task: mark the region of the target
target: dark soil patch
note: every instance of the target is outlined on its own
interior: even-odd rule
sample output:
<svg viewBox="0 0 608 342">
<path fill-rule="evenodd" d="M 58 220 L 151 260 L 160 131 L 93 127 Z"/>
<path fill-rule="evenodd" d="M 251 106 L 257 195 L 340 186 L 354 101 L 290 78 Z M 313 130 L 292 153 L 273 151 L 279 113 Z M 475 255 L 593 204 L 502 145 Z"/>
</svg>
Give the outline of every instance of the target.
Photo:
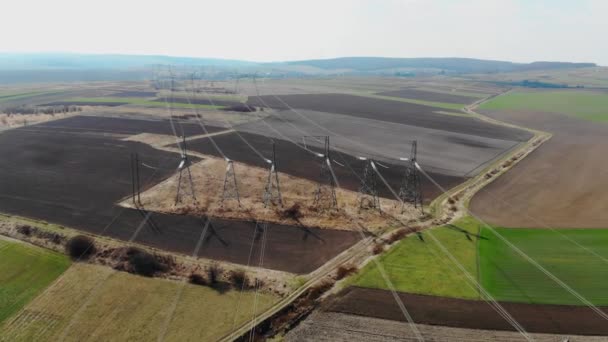
<svg viewBox="0 0 608 342">
<path fill-rule="evenodd" d="M 101 106 L 114 107 L 128 104 L 128 102 L 98 102 L 90 101 L 92 102 L 86 101 L 55 101 L 57 102 L 53 102 L 40 105 L 43 106 L 52 106 L 65 105 L 69 106 L 73 105 L 78 106 Z"/>
<path fill-rule="evenodd" d="M 394 91 L 383 92 L 376 94 L 378 95 L 420 100 L 438 102 L 461 104 L 468 104 L 474 102 L 479 99 L 472 97 L 427 91 L 411 88 L 405 88 L 400 90 Z"/>
<path fill-rule="evenodd" d="M 312 110 L 322 112 L 342 114 L 365 118 L 448 131 L 498 139 L 517 141 L 527 141 L 532 135 L 525 131 L 492 124 L 473 118 L 433 113 L 437 111 L 445 111 L 445 109 L 395 101 L 341 94 L 302 94 L 300 95 L 281 95 L 278 100 L 276 96 L 261 96 L 262 101 L 257 97 L 249 97 L 248 104 L 258 107 L 265 107 L 263 103 L 272 108 L 284 110 L 290 109 L 281 100 L 295 108 Z"/>
<path fill-rule="evenodd" d="M 217 99 L 204 99 L 198 98 L 194 99 L 180 98 L 177 97 L 172 99 L 174 103 L 187 104 L 207 105 L 224 106 L 231 106 L 242 105 L 242 103 L 237 101 L 223 100 Z M 155 100 L 157 101 L 164 102 L 165 100 L 164 98 L 160 98 Z M 170 98 L 167 98 L 167 102 L 171 100 Z"/>
<path fill-rule="evenodd" d="M 38 129 L 68 131 L 80 132 L 84 131 L 97 132 L 103 132 L 133 135 L 143 133 L 148 133 L 168 135 L 174 135 L 169 120 L 132 119 L 94 116 L 77 116 L 59 120 L 51 121 L 33 126 L 29 128 Z M 180 136 L 184 134 L 188 136 L 205 134 L 201 126 L 197 123 L 184 123 L 174 119 L 175 132 Z M 225 130 L 225 128 L 205 125 L 206 129 L 211 133 Z"/>
<path fill-rule="evenodd" d="M 101 135 L 79 134 L 60 134 L 54 129 L 41 124 L 0 132 L 0 157 L 4 161 L 0 173 L 0 207 L 3 212 L 55 223 L 89 232 L 127 240 L 141 227 L 135 241 L 158 248 L 190 255 L 194 249 L 202 231 L 203 225 L 200 219 L 188 216 L 153 214 L 148 224 L 144 222 L 142 213 L 136 210 L 124 209 L 113 204 L 131 193 L 130 153 L 138 152 L 141 161 L 150 167 L 140 167 L 142 184 L 144 189 L 155 184 L 174 173 L 180 159 L 178 154 L 157 150 L 141 143 L 125 141 Z M 306 273 L 312 271 L 357 241 L 357 234 L 353 232 L 325 230 L 278 225 L 268 225 L 268 229 L 264 267 L 296 273 Z M 199 256 L 242 264 L 247 264 L 251 243 L 259 247 L 260 242 L 254 223 L 222 220 L 213 220 L 213 228 L 205 239 Z M 53 122 L 58 126 L 66 125 L 71 118 Z M 93 130 L 97 121 L 88 121 Z M 102 120 L 110 128 L 115 126 Z M 255 256 L 260 250 L 254 246 Z"/>
<path fill-rule="evenodd" d="M 467 300 L 430 296 L 399 293 L 400 298 L 416 323 L 478 329 L 499 330 L 515 330 L 512 326 L 493 309 L 490 305 L 483 301 Z M 546 305 L 511 303 L 500 303 L 528 332 L 591 335 L 608 335 L 608 327 L 603 318 L 587 307 L 581 307 L 557 305 Z M 345 290 L 328 306 L 328 310 L 338 312 L 379 318 L 400 321 L 406 320 L 390 291 L 350 287 Z M 599 308 L 606 311 L 608 308 Z"/>
<path fill-rule="evenodd" d="M 138 97 L 140 98 L 144 98 L 155 97 L 157 93 L 153 91 L 136 91 L 132 90 L 130 91 L 122 91 L 109 95 L 109 97 L 117 97 L 134 98 Z"/>
<path fill-rule="evenodd" d="M 288 141 L 275 139 L 277 163 L 278 170 L 294 176 L 315 181 L 319 180 L 321 159 Z M 213 139 L 227 156 L 231 159 L 251 165 L 261 167 L 267 167 L 266 163 L 245 144 L 235 133 L 214 136 Z M 339 163 L 345 165 L 344 167 L 334 164 L 334 170 L 341 186 L 346 189 L 358 191 L 363 176 L 364 162 L 350 155 L 338 152 L 332 152 L 333 159 Z M 267 158 L 272 157 L 272 140 L 266 136 L 242 132 L 241 135 Z M 396 165 L 387 165 L 388 169 L 380 168 L 380 172 L 395 191 L 399 190 L 404 171 L 404 166 Z M 221 157 L 207 137 L 188 142 L 188 148 L 198 152 Z M 463 182 L 465 178 L 430 172 L 430 176 L 446 188 L 450 188 Z M 439 189 L 423 177 L 422 184 L 424 198 L 427 203 L 440 194 Z M 394 199 L 393 195 L 387 187 L 381 184 L 378 189 L 382 197 Z M 315 150 L 312 146 L 308 148 Z"/>
</svg>

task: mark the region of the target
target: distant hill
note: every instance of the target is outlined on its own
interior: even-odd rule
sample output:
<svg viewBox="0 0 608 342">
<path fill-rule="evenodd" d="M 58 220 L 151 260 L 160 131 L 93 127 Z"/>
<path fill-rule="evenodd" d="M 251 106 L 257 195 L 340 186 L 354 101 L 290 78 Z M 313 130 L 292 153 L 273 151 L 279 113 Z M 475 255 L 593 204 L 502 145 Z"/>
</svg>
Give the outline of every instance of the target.
<svg viewBox="0 0 608 342">
<path fill-rule="evenodd" d="M 393 58 L 371 57 L 345 57 L 341 58 L 318 60 L 310 60 L 287 62 L 282 64 L 294 66 L 306 66 L 324 69 L 346 70 L 362 72 L 370 72 L 396 69 L 429 70 L 438 70 L 451 73 L 489 73 L 508 72 L 532 70 L 545 70 L 586 67 L 593 67 L 597 64 L 590 63 L 548 62 L 535 62 L 526 64 L 501 61 L 485 60 L 465 58 Z"/>
<path fill-rule="evenodd" d="M 75 70 L 82 69 L 138 69 L 147 68 L 156 65 L 193 66 L 238 67 L 243 67 L 257 65 L 257 63 L 235 60 L 207 58 L 183 57 L 179 57 L 155 55 L 123 55 L 89 54 L 55 53 L 26 54 L 14 53 L 0 53 L 0 70 L 6 70 L 67 69 Z"/>
<path fill-rule="evenodd" d="M 121 55 L 54 53 L 0 53 L 0 83 L 126 80 L 139 80 L 152 78 L 156 65 L 171 65 L 177 69 L 182 68 L 196 69 L 202 67 L 213 69 L 217 78 L 232 77 L 235 73 L 246 74 L 260 73 L 268 77 L 310 76 L 329 75 L 376 75 L 409 76 L 424 74 L 475 74 L 577 68 L 597 66 L 592 63 L 547 62 L 521 63 L 463 58 L 395 58 L 373 57 L 349 57 L 329 59 L 263 63 L 235 60 L 208 58 L 180 57 L 153 55 Z"/>
</svg>

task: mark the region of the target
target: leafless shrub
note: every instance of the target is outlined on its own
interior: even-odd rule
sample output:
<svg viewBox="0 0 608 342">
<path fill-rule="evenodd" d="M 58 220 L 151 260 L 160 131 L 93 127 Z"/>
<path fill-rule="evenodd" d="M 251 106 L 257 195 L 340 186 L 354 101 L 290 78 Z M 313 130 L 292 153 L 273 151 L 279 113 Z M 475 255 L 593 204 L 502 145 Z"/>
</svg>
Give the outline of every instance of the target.
<svg viewBox="0 0 608 342">
<path fill-rule="evenodd" d="M 206 270 L 207 278 L 209 284 L 213 286 L 219 282 L 219 278 L 223 271 L 218 264 L 214 263 L 215 264 L 211 264 Z"/>
<path fill-rule="evenodd" d="M 244 270 L 233 270 L 229 272 L 229 276 L 228 277 L 230 281 L 233 286 L 234 287 L 238 289 L 247 288 L 249 284 L 247 276 Z"/>
<path fill-rule="evenodd" d="M 18 234 L 19 233 L 28 237 L 32 235 L 33 230 L 35 230 L 37 229 L 28 225 L 24 225 L 17 227 Z"/>
<path fill-rule="evenodd" d="M 294 203 L 292 206 L 281 211 L 280 214 L 281 218 L 286 219 L 291 219 L 297 221 L 301 218 L 303 217 L 303 213 L 301 211 L 301 207 L 299 203 Z"/>
<path fill-rule="evenodd" d="M 378 243 L 376 243 L 373 248 L 372 251 L 374 255 L 377 255 L 383 252 L 384 250 L 384 246 L 382 244 Z"/>
<path fill-rule="evenodd" d="M 207 285 L 207 282 L 203 275 L 196 273 L 191 273 L 189 277 L 189 282 L 192 284 L 196 285 L 200 285 L 204 286 Z"/>
<path fill-rule="evenodd" d="M 78 235 L 71 238 L 66 245 L 66 250 L 72 259 L 84 259 L 88 258 L 96 252 L 96 247 L 93 239 L 87 236 L 82 235 Z"/>
<path fill-rule="evenodd" d="M 353 265 L 347 264 L 349 265 L 343 265 L 338 268 L 336 272 L 336 279 L 339 280 L 344 278 L 353 273 L 358 269 Z"/>
</svg>

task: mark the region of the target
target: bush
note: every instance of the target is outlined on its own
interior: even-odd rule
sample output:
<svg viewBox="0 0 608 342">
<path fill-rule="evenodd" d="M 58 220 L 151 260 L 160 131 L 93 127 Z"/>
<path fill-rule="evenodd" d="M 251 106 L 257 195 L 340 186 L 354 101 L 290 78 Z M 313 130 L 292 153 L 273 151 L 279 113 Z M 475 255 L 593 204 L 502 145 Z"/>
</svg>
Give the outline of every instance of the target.
<svg viewBox="0 0 608 342">
<path fill-rule="evenodd" d="M 342 279 L 351 274 L 355 272 L 357 269 L 355 266 L 351 265 L 343 265 L 339 267 L 336 272 L 336 279 L 338 280 Z"/>
<path fill-rule="evenodd" d="M 295 203 L 290 207 L 284 210 L 280 213 L 282 218 L 287 219 L 292 219 L 296 221 L 298 221 L 303 215 L 301 211 L 301 207 L 299 203 Z"/>
<path fill-rule="evenodd" d="M 189 277 L 189 281 L 191 284 L 198 285 L 207 285 L 207 282 L 205 278 L 201 275 L 197 273 L 192 273 Z"/>
<path fill-rule="evenodd" d="M 36 228 L 34 228 L 28 225 L 22 225 L 24 226 L 19 226 L 17 229 L 18 232 L 23 235 L 28 236 L 28 237 L 32 235 L 32 231 Z"/>
<path fill-rule="evenodd" d="M 306 298 L 309 300 L 315 300 L 321 296 L 321 295 L 332 287 L 333 287 L 334 283 L 335 282 L 327 280 L 315 286 L 310 288 L 307 292 Z"/>
<path fill-rule="evenodd" d="M 219 282 L 219 278 L 222 272 L 222 269 L 216 264 L 212 264 L 206 269 L 207 277 L 208 280 L 211 285 L 216 284 Z"/>
<path fill-rule="evenodd" d="M 233 270 L 229 272 L 229 279 L 233 286 L 238 289 L 242 289 L 247 287 L 248 285 L 248 279 L 246 274 L 245 271 L 241 270 Z"/>
<path fill-rule="evenodd" d="M 96 247 L 93 239 L 87 236 L 82 235 L 78 235 L 69 239 L 66 245 L 66 250 L 72 259 L 84 259 L 88 258 L 96 252 Z"/>
<path fill-rule="evenodd" d="M 377 255 L 383 252 L 384 250 L 384 248 L 382 244 L 378 243 L 376 244 L 375 244 L 372 250 L 373 254 L 376 255 Z"/>
<path fill-rule="evenodd" d="M 131 271 L 136 274 L 149 277 L 152 276 L 158 272 L 162 272 L 166 271 L 168 267 L 157 258 L 156 256 L 145 251 L 137 248 L 128 248 L 127 253 L 128 261 L 131 267 Z"/>
<path fill-rule="evenodd" d="M 389 244 L 400 240 L 404 238 L 410 231 L 409 229 L 400 229 L 392 233 L 388 239 Z"/>
</svg>

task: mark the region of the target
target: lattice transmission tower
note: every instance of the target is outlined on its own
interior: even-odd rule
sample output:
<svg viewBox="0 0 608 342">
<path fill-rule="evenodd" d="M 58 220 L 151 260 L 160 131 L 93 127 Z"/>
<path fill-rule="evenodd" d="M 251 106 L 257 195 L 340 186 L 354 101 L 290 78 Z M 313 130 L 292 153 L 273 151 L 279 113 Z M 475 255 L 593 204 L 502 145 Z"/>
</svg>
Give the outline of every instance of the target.
<svg viewBox="0 0 608 342">
<path fill-rule="evenodd" d="M 222 195 L 221 204 L 223 208 L 224 202 L 227 200 L 237 199 L 236 200 L 239 207 L 241 206 L 240 197 L 238 189 L 236 174 L 234 168 L 233 160 L 227 159 L 227 165 L 224 179 Z"/>
<path fill-rule="evenodd" d="M 413 203 L 416 208 L 419 206 L 423 210 L 421 183 L 420 175 L 417 166 L 417 141 L 413 141 L 409 158 L 405 159 L 407 163 L 399 192 L 399 197 L 402 202 L 402 211 L 403 213 L 405 203 Z"/>
<path fill-rule="evenodd" d="M 319 206 L 325 202 L 331 209 L 337 207 L 336 185 L 331 164 L 330 151 L 330 143 L 329 136 L 325 136 L 325 141 L 324 154 L 319 156 L 323 159 L 320 165 L 320 176 L 316 192 L 315 190 L 314 206 Z"/>
<path fill-rule="evenodd" d="M 179 174 L 175 200 L 175 205 L 182 202 L 182 187 L 183 175 L 184 169 L 187 173 L 190 190 L 190 194 L 192 198 L 195 202 L 197 201 L 193 182 L 190 168 L 191 164 L 191 161 L 188 156 L 186 144 L 186 136 L 182 136 L 182 141 L 180 145 L 181 154 L 181 158 L 180 162 L 178 166 L 178 170 Z"/>
<path fill-rule="evenodd" d="M 272 144 L 272 159 L 266 161 L 269 162 L 269 170 L 266 185 L 264 190 L 263 199 L 264 207 L 267 207 L 269 204 L 277 202 L 282 208 L 283 205 L 278 174 L 276 159 L 276 153 L 275 142 L 273 139 Z"/>
<path fill-rule="evenodd" d="M 380 201 L 378 193 L 378 178 L 377 171 L 374 164 L 373 160 L 368 158 L 361 157 L 358 159 L 365 161 L 365 166 L 359 190 L 360 209 L 367 208 L 373 208 L 381 210 Z"/>
</svg>

